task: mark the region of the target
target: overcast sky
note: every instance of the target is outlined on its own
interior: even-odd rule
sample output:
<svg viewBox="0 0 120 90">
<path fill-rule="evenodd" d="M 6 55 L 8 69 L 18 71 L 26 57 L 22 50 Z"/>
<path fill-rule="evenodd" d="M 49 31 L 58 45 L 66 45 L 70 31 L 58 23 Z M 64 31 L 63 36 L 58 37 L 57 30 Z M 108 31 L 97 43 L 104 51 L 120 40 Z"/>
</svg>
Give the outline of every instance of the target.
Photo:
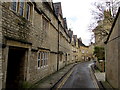
<svg viewBox="0 0 120 90">
<path fill-rule="evenodd" d="M 88 25 L 92 22 L 94 22 L 92 12 L 91 14 L 91 9 L 94 9 L 94 7 L 92 3 L 98 0 L 53 0 L 53 2 L 61 2 L 62 7 L 63 17 L 66 17 L 67 19 L 68 28 L 71 28 L 73 30 L 74 34 L 75 34 L 79 37 L 77 38 L 81 37 L 84 44 L 87 45 L 90 43 L 91 33 L 88 29 Z"/>
</svg>

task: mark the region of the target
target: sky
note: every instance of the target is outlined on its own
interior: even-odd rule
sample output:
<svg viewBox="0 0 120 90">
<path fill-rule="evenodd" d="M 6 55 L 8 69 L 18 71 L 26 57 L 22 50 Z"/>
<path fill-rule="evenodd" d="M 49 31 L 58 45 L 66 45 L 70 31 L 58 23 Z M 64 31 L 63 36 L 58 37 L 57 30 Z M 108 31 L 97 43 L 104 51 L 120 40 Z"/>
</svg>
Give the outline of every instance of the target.
<svg viewBox="0 0 120 90">
<path fill-rule="evenodd" d="M 94 8 L 93 2 L 98 1 L 96 0 L 53 0 L 53 2 L 61 2 L 62 8 L 63 17 L 66 17 L 67 19 L 67 24 L 69 29 L 70 27 L 73 31 L 75 36 L 76 35 L 77 35 L 79 39 L 81 37 L 83 42 L 85 45 L 89 45 L 90 43 L 91 35 L 93 34 L 89 29 L 88 31 L 88 27 L 90 23 L 95 22 L 94 18 L 93 20 L 93 14 L 92 16 L 91 10 L 95 9 Z M 94 43 L 94 40 L 93 41 Z"/>
</svg>

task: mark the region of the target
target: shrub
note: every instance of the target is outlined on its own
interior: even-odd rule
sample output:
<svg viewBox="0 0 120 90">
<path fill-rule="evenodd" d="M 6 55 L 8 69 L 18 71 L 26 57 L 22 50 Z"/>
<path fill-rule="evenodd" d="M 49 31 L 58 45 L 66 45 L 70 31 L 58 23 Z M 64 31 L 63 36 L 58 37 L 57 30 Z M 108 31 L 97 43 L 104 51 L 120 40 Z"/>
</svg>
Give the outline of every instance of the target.
<svg viewBox="0 0 120 90">
<path fill-rule="evenodd" d="M 94 54 L 98 59 L 99 60 L 105 60 L 105 51 L 104 47 L 100 47 L 96 46 L 95 48 L 94 46 Z"/>
<path fill-rule="evenodd" d="M 25 81 L 20 81 L 19 84 L 19 88 L 30 88 L 31 84 Z"/>
</svg>

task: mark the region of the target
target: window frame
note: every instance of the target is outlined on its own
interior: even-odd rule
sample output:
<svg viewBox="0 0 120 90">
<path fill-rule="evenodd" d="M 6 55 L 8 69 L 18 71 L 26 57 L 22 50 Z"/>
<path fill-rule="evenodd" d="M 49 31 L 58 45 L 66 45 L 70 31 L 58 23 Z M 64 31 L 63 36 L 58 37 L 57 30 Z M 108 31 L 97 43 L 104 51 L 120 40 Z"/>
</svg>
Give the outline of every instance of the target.
<svg viewBox="0 0 120 90">
<path fill-rule="evenodd" d="M 18 12 L 20 16 L 24 17 L 25 15 L 25 2 L 20 2 L 19 3 L 19 8 Z M 22 14 L 23 14 L 22 16 L 20 10 L 21 12 L 21 10 L 22 8 Z M 23 3 L 23 7 L 21 6 L 22 4 Z"/>
<path fill-rule="evenodd" d="M 27 1 L 26 6 L 26 7 L 25 10 L 26 8 L 25 13 L 26 14 L 25 17 L 26 19 L 30 21 L 30 17 L 32 16 L 31 13 L 31 7 L 32 7 Z M 28 9 L 27 5 L 28 7 L 29 5 L 29 10 L 26 9 Z"/>
<path fill-rule="evenodd" d="M 46 66 L 48 66 L 48 62 L 49 54 L 47 51 L 46 60 Z"/>
<path fill-rule="evenodd" d="M 34 4 L 29 0 L 28 2 L 24 1 L 23 3 L 23 0 L 22 1 L 20 0 L 16 0 L 16 10 L 13 9 L 13 7 L 14 7 L 12 3 L 14 2 L 12 2 L 10 3 L 10 7 L 9 7 L 11 11 L 15 12 L 16 13 L 20 16 L 24 18 L 32 23 L 33 23 L 34 7 Z M 26 14 L 27 16 L 27 5 L 29 5 L 29 11 L 28 20 L 27 18 Z M 25 4 L 22 6 L 24 7 L 21 7 L 21 3 Z M 22 8 L 22 13 L 24 14 L 20 14 L 21 12 L 21 8 Z M 12 1 L 13 1 L 14 0 L 12 0 Z"/>
<path fill-rule="evenodd" d="M 48 64 L 49 52 L 43 51 L 38 51 L 37 60 L 37 65 L 38 69 L 43 68 L 47 66 L 48 66 Z M 39 66 L 39 67 L 38 68 L 38 66 Z"/>
<path fill-rule="evenodd" d="M 16 10 L 17 11 L 13 10 L 13 5 L 11 5 L 15 2 L 12 0 L 11 0 L 10 9 L 11 11 L 12 9 L 12 11 L 17 13 L 18 11 L 18 0 L 16 0 Z"/>
<path fill-rule="evenodd" d="M 43 55 L 44 55 L 42 51 L 41 53 L 41 68 L 43 68 L 44 60 L 43 59 Z"/>
<path fill-rule="evenodd" d="M 43 67 L 45 67 L 45 52 L 43 52 Z"/>
</svg>

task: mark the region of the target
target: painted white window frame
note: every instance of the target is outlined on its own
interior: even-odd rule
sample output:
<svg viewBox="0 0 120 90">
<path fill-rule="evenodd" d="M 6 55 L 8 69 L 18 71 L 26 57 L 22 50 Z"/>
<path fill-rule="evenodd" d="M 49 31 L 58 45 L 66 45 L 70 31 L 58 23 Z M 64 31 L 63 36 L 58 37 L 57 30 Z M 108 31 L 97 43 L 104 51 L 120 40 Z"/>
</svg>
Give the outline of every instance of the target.
<svg viewBox="0 0 120 90">
<path fill-rule="evenodd" d="M 43 68 L 47 66 L 48 66 L 48 59 L 49 53 L 44 51 L 39 51 L 38 53 L 37 60 L 38 63 L 37 64 L 37 67 L 39 62 L 39 66 L 38 69 Z M 40 56 L 39 57 L 39 55 L 40 55 Z"/>
</svg>

